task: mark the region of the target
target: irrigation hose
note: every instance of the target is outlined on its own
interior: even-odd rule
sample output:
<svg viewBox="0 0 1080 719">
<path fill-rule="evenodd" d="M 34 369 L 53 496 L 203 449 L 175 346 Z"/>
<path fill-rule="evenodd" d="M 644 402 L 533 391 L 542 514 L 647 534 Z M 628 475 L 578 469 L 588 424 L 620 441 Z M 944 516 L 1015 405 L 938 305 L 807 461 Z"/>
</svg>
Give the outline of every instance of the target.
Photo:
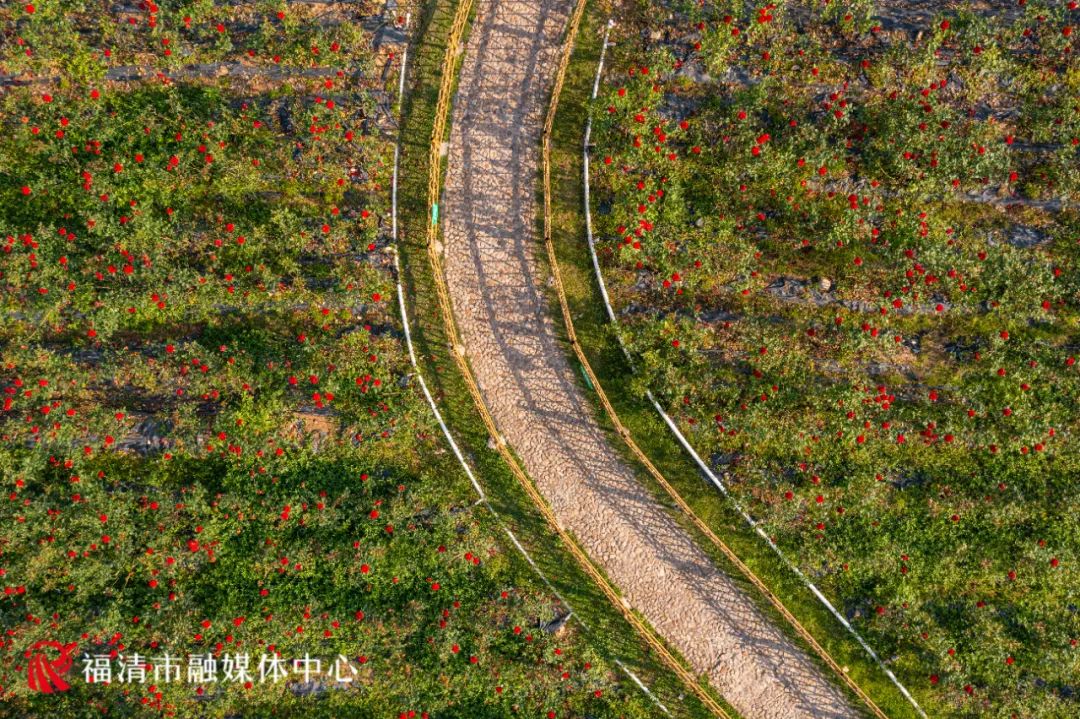
<svg viewBox="0 0 1080 719">
<path fill-rule="evenodd" d="M 449 113 L 457 52 L 474 0 L 461 0 L 452 23 L 442 67 L 442 74 L 429 153 L 428 203 L 432 210 L 433 222 L 428 225 L 427 249 L 438 297 L 440 310 L 452 354 L 487 430 L 494 439 L 496 448 L 528 496 L 583 569 L 668 668 L 672 670 L 713 714 L 724 719 L 733 719 L 644 622 L 634 613 L 583 551 L 577 542 L 563 527 L 513 455 L 498 430 L 481 394 L 465 355 L 454 318 L 441 259 L 437 247 L 438 231 L 437 216 L 441 171 L 441 148 Z M 566 32 L 557 78 L 557 87 L 561 88 L 573 42 L 585 8 L 585 0 L 578 0 Z M 545 128 L 545 148 L 549 132 Z"/>
<path fill-rule="evenodd" d="M 839 665 L 765 584 L 695 512 L 639 447 L 619 418 L 577 339 L 552 238 L 551 181 L 550 155 L 552 130 L 560 96 L 570 58 L 574 35 L 570 34 L 565 44 L 544 126 L 542 158 L 544 189 L 544 240 L 552 275 L 554 288 L 558 297 L 569 343 L 582 366 L 589 384 L 594 390 L 615 429 L 636 458 L 693 523 L 724 555 L 766 598 L 796 632 L 869 709 L 879 719 L 890 719 L 883 711 Z M 584 3 L 580 3 L 574 15 L 577 21 Z M 576 23 L 572 23 L 570 33 L 576 33 Z"/>
</svg>

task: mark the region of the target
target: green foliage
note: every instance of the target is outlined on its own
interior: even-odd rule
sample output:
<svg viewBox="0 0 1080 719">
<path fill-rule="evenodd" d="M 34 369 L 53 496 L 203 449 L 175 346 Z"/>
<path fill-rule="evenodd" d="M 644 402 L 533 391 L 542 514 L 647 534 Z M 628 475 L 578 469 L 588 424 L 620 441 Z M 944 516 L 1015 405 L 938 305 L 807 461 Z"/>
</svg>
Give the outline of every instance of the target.
<svg viewBox="0 0 1080 719">
<path fill-rule="evenodd" d="M 638 368 L 635 386 L 659 396 L 703 457 L 729 476 L 733 493 L 844 612 L 935 716 L 1069 716 L 1076 713 L 1078 530 L 1076 519 L 1080 382 L 1076 336 L 1080 311 L 1076 262 L 1080 194 L 1076 100 L 1077 59 L 1069 37 L 1078 17 L 1059 3 L 996 15 L 973 9 L 929 19 L 909 33 L 896 26 L 909 19 L 902 6 L 888 8 L 890 23 L 873 16 L 871 3 L 787 3 L 752 9 L 670 5 L 674 16 L 653 12 L 623 34 L 651 40 L 619 43 L 594 109 L 592 192 L 602 268 L 619 321 L 618 332 Z"/>
<path fill-rule="evenodd" d="M 147 3 L 136 11 L 100 1 L 62 1 L 0 8 L 6 42 L 0 52 L 3 74 L 37 74 L 44 80 L 14 87 L 0 99 L 0 383 L 4 404 L 0 413 L 0 588 L 0 685 L 5 715 L 67 717 L 164 715 L 185 717 L 276 716 L 513 716 L 521 712 L 602 717 L 651 715 L 652 703 L 581 636 L 578 625 L 548 626 L 567 612 L 515 551 L 446 448 L 411 374 L 396 310 L 387 234 L 394 130 L 379 102 L 369 24 L 320 19 L 318 6 L 278 3 Z M 113 674 L 136 654 L 159 668 L 166 652 L 186 671 L 191 656 L 249 654 L 256 681 L 159 681 L 86 683 L 83 656 L 112 655 Z M 328 670 L 340 654 L 357 673 L 350 685 L 260 681 L 256 665 L 263 654 L 291 661 L 310 654 Z M 69 691 L 46 696 L 28 688 L 27 661 L 38 641 L 76 642 Z M 116 72 L 148 67 L 145 81 L 117 81 Z"/>
</svg>

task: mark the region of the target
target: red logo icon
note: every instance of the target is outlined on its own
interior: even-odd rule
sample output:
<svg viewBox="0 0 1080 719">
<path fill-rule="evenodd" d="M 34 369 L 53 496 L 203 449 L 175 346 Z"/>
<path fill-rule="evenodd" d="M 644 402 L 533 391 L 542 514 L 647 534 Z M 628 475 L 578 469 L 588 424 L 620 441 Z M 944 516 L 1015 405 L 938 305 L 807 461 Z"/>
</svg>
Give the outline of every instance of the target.
<svg viewBox="0 0 1080 719">
<path fill-rule="evenodd" d="M 28 684 L 30 689 L 46 694 L 65 691 L 71 687 L 63 678 L 63 675 L 67 673 L 73 664 L 71 653 L 76 649 L 77 643 L 70 643 L 65 645 L 55 641 L 43 640 L 33 645 L 32 649 L 33 653 L 28 664 L 27 671 Z M 50 660 L 44 650 L 45 646 L 56 649 L 60 654 L 54 659 Z"/>
</svg>

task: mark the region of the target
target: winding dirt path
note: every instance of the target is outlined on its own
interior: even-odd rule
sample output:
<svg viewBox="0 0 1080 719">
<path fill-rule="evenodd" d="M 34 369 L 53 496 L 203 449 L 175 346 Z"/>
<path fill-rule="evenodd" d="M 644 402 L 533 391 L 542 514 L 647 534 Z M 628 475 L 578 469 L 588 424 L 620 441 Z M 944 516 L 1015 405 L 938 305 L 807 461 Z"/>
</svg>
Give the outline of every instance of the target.
<svg viewBox="0 0 1080 719">
<path fill-rule="evenodd" d="M 448 170 L 442 204 L 447 281 L 462 339 L 483 397 L 506 441 L 514 448 L 562 524 L 571 531 L 629 601 L 747 719 L 833 719 L 861 716 L 802 650 L 794 646 L 710 560 L 642 485 L 609 445 L 580 389 L 553 326 L 535 257 L 541 246 L 535 232 L 537 173 L 544 110 L 572 0 L 479 0 L 453 109 Z"/>
</svg>

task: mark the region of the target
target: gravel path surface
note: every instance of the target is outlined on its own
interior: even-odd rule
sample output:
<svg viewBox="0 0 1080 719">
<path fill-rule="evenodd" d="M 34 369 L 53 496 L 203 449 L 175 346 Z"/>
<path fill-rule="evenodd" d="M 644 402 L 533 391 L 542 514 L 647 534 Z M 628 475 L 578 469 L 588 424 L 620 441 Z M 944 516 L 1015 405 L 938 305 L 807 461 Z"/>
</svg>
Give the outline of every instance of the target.
<svg viewBox="0 0 1080 719">
<path fill-rule="evenodd" d="M 542 249 L 535 229 L 539 144 L 549 87 L 556 67 L 561 34 L 573 5 L 571 0 L 479 0 L 453 109 L 448 172 L 443 199 L 444 254 L 449 289 L 465 347 L 482 394 L 498 426 L 565 527 L 571 531 L 629 601 L 747 719 L 840 718 L 860 715 L 808 657 L 772 625 L 712 562 L 634 476 L 607 441 L 579 387 L 554 328 L 535 257 Z"/>
</svg>

